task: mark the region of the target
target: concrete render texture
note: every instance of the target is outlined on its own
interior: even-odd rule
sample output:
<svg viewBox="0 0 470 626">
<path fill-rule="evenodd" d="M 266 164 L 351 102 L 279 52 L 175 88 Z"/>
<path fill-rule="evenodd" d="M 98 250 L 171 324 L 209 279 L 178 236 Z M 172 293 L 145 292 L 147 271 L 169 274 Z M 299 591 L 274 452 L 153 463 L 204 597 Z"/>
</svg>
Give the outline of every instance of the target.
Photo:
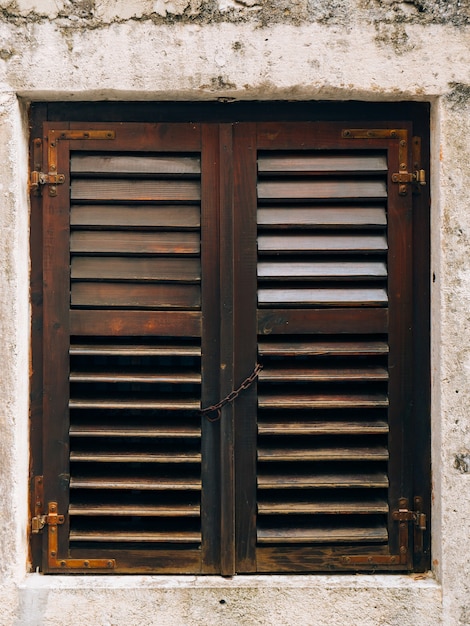
<svg viewBox="0 0 470 626">
<path fill-rule="evenodd" d="M 288 624 L 320 626 L 464 626 L 470 623 L 470 473 L 454 465 L 456 456 L 470 454 L 470 77 L 470 0 L 342 0 L 74 0 L 0 0 L 0 334 L 0 459 L 0 626 L 40 626 L 96 624 L 100 626 Z M 30 347 L 29 258 L 29 209 L 27 188 L 28 106 L 31 101 L 52 100 L 216 100 L 220 98 L 248 100 L 298 100 L 431 101 L 432 291 L 432 385 L 433 569 L 428 575 L 361 575 L 241 576 L 233 578 L 165 576 L 46 576 L 29 572 L 27 551 L 28 413 Z"/>
</svg>

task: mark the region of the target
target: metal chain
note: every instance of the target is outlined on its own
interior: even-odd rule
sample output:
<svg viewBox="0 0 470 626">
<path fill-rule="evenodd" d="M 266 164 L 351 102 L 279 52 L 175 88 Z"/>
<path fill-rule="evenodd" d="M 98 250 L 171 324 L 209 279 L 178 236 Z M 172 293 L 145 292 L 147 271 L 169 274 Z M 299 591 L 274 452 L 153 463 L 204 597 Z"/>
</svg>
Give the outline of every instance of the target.
<svg viewBox="0 0 470 626">
<path fill-rule="evenodd" d="M 210 422 L 215 422 L 221 418 L 221 409 L 226 405 L 235 401 L 242 391 L 249 388 L 257 378 L 263 366 L 257 363 L 253 371 L 241 384 L 237 389 L 230 392 L 227 396 L 217 403 L 211 406 L 205 408 L 200 411 L 201 415 L 205 415 Z M 215 417 L 210 417 L 210 413 L 216 413 Z"/>
</svg>

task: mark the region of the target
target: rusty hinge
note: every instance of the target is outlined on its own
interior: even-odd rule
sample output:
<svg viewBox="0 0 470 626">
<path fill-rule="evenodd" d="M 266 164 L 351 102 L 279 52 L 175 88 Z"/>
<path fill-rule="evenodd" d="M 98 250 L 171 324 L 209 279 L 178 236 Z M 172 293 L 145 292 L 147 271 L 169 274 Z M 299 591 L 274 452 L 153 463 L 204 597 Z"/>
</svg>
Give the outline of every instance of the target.
<svg viewBox="0 0 470 626">
<path fill-rule="evenodd" d="M 43 476 L 36 476 L 34 479 L 34 514 L 31 525 L 33 534 L 39 534 L 47 525 L 48 529 L 48 565 L 49 569 L 58 569 L 65 570 L 70 569 L 77 570 L 100 569 L 107 570 L 114 569 L 116 564 L 114 559 L 86 559 L 58 558 L 58 526 L 64 524 L 65 520 L 65 516 L 58 513 L 58 506 L 57 502 L 49 502 L 47 514 L 44 513 L 44 483 Z"/>
<path fill-rule="evenodd" d="M 392 181 L 399 184 L 399 195 L 407 195 L 410 184 L 414 193 L 419 193 L 422 186 L 426 185 L 426 174 L 424 169 L 421 169 L 421 137 L 413 137 L 411 146 L 412 150 L 412 168 L 408 168 L 408 156 L 409 152 L 408 133 L 407 129 L 342 129 L 342 139 L 394 139 L 398 141 L 399 172 L 392 174 Z"/>
<path fill-rule="evenodd" d="M 64 523 L 64 515 L 57 515 L 57 508 L 51 511 L 47 514 L 44 513 L 44 481 L 43 476 L 34 476 L 34 515 L 31 521 L 31 530 L 32 534 L 38 534 L 43 530 L 46 525 L 54 524 L 55 525 Z"/>
<path fill-rule="evenodd" d="M 392 181 L 399 184 L 399 195 L 406 195 L 408 190 L 407 184 L 412 186 L 413 193 L 420 193 L 421 187 L 426 185 L 426 173 L 424 169 L 421 169 L 421 138 L 416 136 L 412 138 L 412 172 L 407 172 L 406 162 L 403 162 L 400 158 L 400 171 L 396 173 L 392 174 Z"/>
<path fill-rule="evenodd" d="M 42 185 L 49 185 L 49 195 L 52 197 L 57 196 L 57 185 L 65 183 L 65 174 L 57 174 L 57 153 L 58 141 L 63 140 L 108 140 L 115 139 L 115 131 L 111 130 L 67 130 L 69 129 L 60 130 L 54 129 L 49 131 L 47 136 L 48 150 L 48 173 L 42 173 L 42 154 L 43 142 L 41 138 L 35 138 L 33 142 L 33 153 L 34 169 L 31 173 L 30 180 L 30 190 L 39 196 Z"/>
<path fill-rule="evenodd" d="M 64 523 L 64 516 L 56 514 L 58 506 L 56 502 L 49 502 L 47 519 L 48 531 L 48 569 L 73 570 L 106 569 L 105 570 L 114 569 L 116 564 L 115 559 L 100 559 L 92 558 L 88 559 L 62 558 L 58 558 L 58 525 Z"/>
<path fill-rule="evenodd" d="M 415 510 L 409 510 L 408 505 L 408 500 L 405 498 L 399 498 L 399 508 L 392 512 L 392 520 L 399 522 L 399 553 L 386 555 L 351 555 L 341 557 L 343 565 L 360 566 L 368 566 L 379 568 L 380 566 L 407 565 L 411 568 L 412 562 L 410 554 L 409 527 L 410 521 L 414 526 L 414 538 L 413 547 L 415 553 L 421 553 L 423 549 L 423 531 L 426 530 L 426 515 L 422 512 L 423 502 L 422 497 L 418 496 L 414 498 L 414 506 Z"/>
<path fill-rule="evenodd" d="M 409 524 L 413 523 L 413 549 L 416 554 L 421 554 L 423 551 L 423 534 L 427 527 L 427 520 L 426 515 L 423 511 L 423 500 L 421 496 L 416 496 L 414 499 L 414 510 L 408 509 L 408 500 L 404 498 L 399 499 L 399 508 L 392 512 L 392 519 L 399 522 L 399 535 L 400 549 L 401 553 L 406 553 L 409 549 Z"/>
</svg>

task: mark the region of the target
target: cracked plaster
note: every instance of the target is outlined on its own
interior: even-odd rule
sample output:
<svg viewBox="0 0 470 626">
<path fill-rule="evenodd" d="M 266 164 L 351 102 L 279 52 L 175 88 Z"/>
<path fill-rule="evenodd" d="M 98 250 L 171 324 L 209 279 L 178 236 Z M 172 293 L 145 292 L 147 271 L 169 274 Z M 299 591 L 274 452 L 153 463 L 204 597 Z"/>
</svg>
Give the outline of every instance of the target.
<svg viewBox="0 0 470 626">
<path fill-rule="evenodd" d="M 165 624 L 296 624 L 318 626 L 396 626 L 468 626 L 470 622 L 470 497 L 470 474 L 455 465 L 458 454 L 467 456 L 470 445 L 470 253 L 470 215 L 468 195 L 470 184 L 470 127 L 469 0 L 344 0 L 89 0 L 0 0 L 0 265 L 0 347 L 1 453 L 0 490 L 0 597 L 2 626 L 50 626 L 66 622 L 72 626 L 88 621 L 105 626 Z M 433 355 L 433 571 L 437 579 L 406 577 L 241 577 L 232 581 L 185 578 L 135 577 L 99 578 L 26 576 L 26 521 L 29 333 L 28 268 L 28 220 L 25 115 L 29 99 L 99 100 L 114 99 L 212 100 L 217 99 L 300 99 L 427 100 L 433 103 L 431 183 L 432 187 Z"/>
</svg>

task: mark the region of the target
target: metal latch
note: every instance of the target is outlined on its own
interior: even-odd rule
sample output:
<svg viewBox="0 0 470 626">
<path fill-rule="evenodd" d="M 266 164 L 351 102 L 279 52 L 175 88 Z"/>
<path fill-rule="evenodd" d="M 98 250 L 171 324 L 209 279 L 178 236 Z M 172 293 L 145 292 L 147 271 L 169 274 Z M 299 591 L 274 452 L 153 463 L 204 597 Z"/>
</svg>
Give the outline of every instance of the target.
<svg viewBox="0 0 470 626">
<path fill-rule="evenodd" d="M 426 516 L 424 513 L 417 511 L 413 511 L 406 509 L 400 509 L 393 511 L 392 516 L 393 520 L 398 521 L 406 521 L 414 523 L 420 530 L 426 530 Z"/>
<path fill-rule="evenodd" d="M 407 191 L 406 185 L 414 185 L 418 187 L 426 185 L 426 174 L 424 169 L 420 169 L 413 172 L 402 171 L 397 173 L 392 174 L 392 182 L 400 184 L 399 191 L 400 195 L 406 195 Z"/>
<path fill-rule="evenodd" d="M 46 174 L 42 172 L 38 171 L 32 171 L 30 179 L 30 187 L 33 192 L 37 192 L 42 185 L 51 185 L 49 192 L 51 196 L 57 195 L 56 185 L 65 183 L 65 174 L 56 174 L 52 173 Z"/>
<path fill-rule="evenodd" d="M 32 534 L 39 534 L 43 530 L 46 525 L 54 525 L 63 524 L 65 519 L 63 515 L 59 515 L 54 512 L 52 512 L 47 515 L 34 516 L 32 519 L 32 528 L 31 530 Z"/>
</svg>

